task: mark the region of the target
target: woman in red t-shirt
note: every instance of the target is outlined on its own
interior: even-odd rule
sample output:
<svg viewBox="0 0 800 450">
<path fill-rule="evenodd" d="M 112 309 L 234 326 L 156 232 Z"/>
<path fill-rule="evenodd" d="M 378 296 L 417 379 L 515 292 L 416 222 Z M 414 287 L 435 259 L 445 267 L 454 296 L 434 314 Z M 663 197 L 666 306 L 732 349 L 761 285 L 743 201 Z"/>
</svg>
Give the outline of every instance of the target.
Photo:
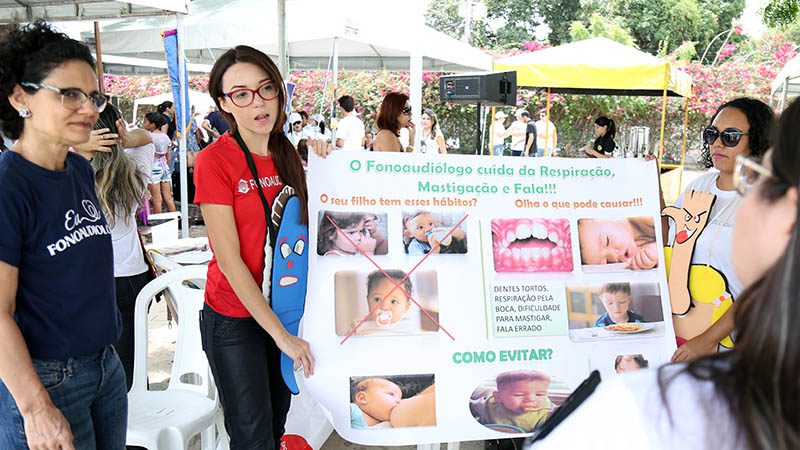
<svg viewBox="0 0 800 450">
<path fill-rule="evenodd" d="M 225 413 L 225 426 L 231 438 L 231 449 L 278 449 L 290 403 L 290 393 L 280 374 L 280 351 L 284 352 L 295 361 L 296 368 L 302 364 L 306 377 L 313 373 L 314 361 L 308 342 L 287 333 L 262 293 L 267 227 L 264 208 L 257 185 L 270 205 L 285 183 L 291 186 L 304 207 L 302 220 L 307 223 L 307 193 L 303 168 L 297 152 L 282 131 L 286 118 L 284 111 L 286 98 L 280 73 L 268 56 L 251 47 L 239 46 L 224 53 L 216 62 L 210 74 L 209 92 L 231 129 L 198 155 L 195 165 L 196 202 L 200 205 L 214 255 L 209 267 L 201 325 L 203 343 Z M 247 161 L 246 150 L 252 155 L 257 177 L 253 176 Z M 236 143 L 239 137 L 245 148 Z"/>
</svg>

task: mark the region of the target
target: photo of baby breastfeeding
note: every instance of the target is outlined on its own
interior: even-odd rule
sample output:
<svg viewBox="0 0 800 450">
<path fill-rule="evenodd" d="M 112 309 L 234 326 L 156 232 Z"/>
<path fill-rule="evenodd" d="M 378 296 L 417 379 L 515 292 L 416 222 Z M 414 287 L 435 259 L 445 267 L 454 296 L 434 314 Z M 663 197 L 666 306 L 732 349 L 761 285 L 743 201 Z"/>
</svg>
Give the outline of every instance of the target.
<svg viewBox="0 0 800 450">
<path fill-rule="evenodd" d="M 480 424 L 497 431 L 512 433 L 529 433 L 544 422 L 549 416 L 571 393 L 566 384 L 544 372 L 532 370 L 516 370 L 501 373 L 481 383 L 473 392 L 469 402 L 471 414 Z"/>
<path fill-rule="evenodd" d="M 573 266 L 572 245 L 569 221 L 565 219 L 523 218 L 505 218 L 491 220 L 494 267 L 496 272 L 572 272 Z"/>
<path fill-rule="evenodd" d="M 429 253 L 440 254 L 463 254 L 467 252 L 466 224 L 462 220 L 466 214 L 461 212 L 455 213 L 434 213 L 424 210 L 404 211 L 402 217 L 403 235 L 403 242 L 406 254 L 413 255 L 424 255 Z M 458 227 L 454 228 L 460 221 L 461 223 Z"/>
<path fill-rule="evenodd" d="M 368 255 L 384 255 L 388 254 L 387 227 L 387 213 L 320 211 L 318 220 L 317 243 L 317 254 L 323 256 L 350 256 L 361 255 L 361 251 Z"/>
<path fill-rule="evenodd" d="M 411 335 L 429 333 L 438 331 L 439 309 L 437 276 L 435 271 L 414 271 L 410 277 L 404 271 L 396 269 L 386 269 L 369 272 L 345 271 L 336 272 L 334 276 L 335 326 L 337 336 L 372 336 Z"/>
<path fill-rule="evenodd" d="M 645 270 L 652 269 L 658 266 L 658 251 L 656 240 L 654 221 L 652 217 L 628 217 L 630 218 L 610 219 L 588 218 L 578 220 L 578 229 L 581 258 L 584 272 L 610 272 L 628 270 Z"/>
<path fill-rule="evenodd" d="M 659 336 L 664 334 L 664 317 L 659 287 L 658 283 L 641 283 L 614 282 L 596 286 L 566 286 L 568 317 L 571 340 L 578 341 L 599 338 L 621 338 Z"/>
<path fill-rule="evenodd" d="M 634 354 L 630 355 L 617 355 L 614 364 L 614 369 L 616 373 L 618 373 L 634 371 L 649 367 L 649 361 L 641 354 Z"/>
<path fill-rule="evenodd" d="M 356 429 L 379 429 L 407 427 L 436 426 L 435 393 L 435 381 L 433 373 L 423 375 L 409 375 L 350 377 L 350 406 L 351 428 Z"/>
</svg>

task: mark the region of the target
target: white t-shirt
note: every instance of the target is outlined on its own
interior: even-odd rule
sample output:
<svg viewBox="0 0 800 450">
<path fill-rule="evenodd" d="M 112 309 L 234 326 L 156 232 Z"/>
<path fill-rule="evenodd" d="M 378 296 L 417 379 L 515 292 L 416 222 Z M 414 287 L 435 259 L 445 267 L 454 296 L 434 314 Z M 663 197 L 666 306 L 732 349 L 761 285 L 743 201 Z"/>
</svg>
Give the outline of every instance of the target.
<svg viewBox="0 0 800 450">
<path fill-rule="evenodd" d="M 709 223 L 697 239 L 692 257 L 691 264 L 709 265 L 724 275 L 728 282 L 729 292 L 735 302 L 738 298 L 743 289 L 743 285 L 736 275 L 732 262 L 733 225 L 736 212 L 742 198 L 736 191 L 721 191 L 715 183 L 720 172 L 713 170 L 708 173 L 699 177 L 688 184 L 686 189 L 690 189 L 716 194 L 716 199 L 711 209 Z M 675 232 L 675 224 L 669 219 L 670 225 L 668 246 L 674 242 Z M 683 207 L 685 193 L 684 191 L 674 205 L 679 208 Z"/>
<path fill-rule="evenodd" d="M 521 130 L 523 135 L 518 136 L 511 134 L 511 149 L 517 151 L 524 151 L 525 137 L 526 123 L 518 120 L 512 123 L 510 127 L 518 132 Z"/>
<path fill-rule="evenodd" d="M 141 274 L 150 269 L 145 262 L 140 241 L 138 236 L 135 215 L 135 205 L 129 218 L 115 215 L 114 225 L 111 231 L 114 261 L 114 271 L 115 277 L 123 277 Z M 155 150 L 155 146 L 151 143 L 140 147 L 131 148 L 124 151 L 134 162 L 138 171 L 142 176 L 146 187 L 149 179 Z"/>
<path fill-rule="evenodd" d="M 504 143 L 504 139 L 501 135 L 507 130 L 504 126 L 503 121 L 499 120 L 494 122 L 494 133 L 492 145 L 494 146 L 503 145 Z"/>
<path fill-rule="evenodd" d="M 546 124 L 544 120 L 539 120 L 534 123 L 537 131 L 537 145 L 540 149 L 545 147 L 546 134 L 549 140 L 547 147 L 550 151 L 555 147 L 556 139 L 556 129 L 553 122 L 549 121 L 548 120 Z"/>
<path fill-rule="evenodd" d="M 330 128 L 326 126 L 324 133 L 320 132 L 319 127 L 314 127 L 310 130 L 310 134 L 308 136 L 312 139 L 318 140 L 322 140 L 330 142 L 332 136 Z"/>
<path fill-rule="evenodd" d="M 544 439 L 529 448 L 537 450 L 560 449 L 589 449 L 596 450 L 630 448 L 641 450 L 698 450 L 715 448 L 724 449 L 742 448 L 742 442 L 736 443 L 737 434 L 728 406 L 714 388 L 713 382 L 698 380 L 685 373 L 678 374 L 667 386 L 666 395 L 668 409 L 664 402 L 658 378 L 659 369 L 643 369 L 635 372 L 624 373 L 603 381 L 591 395 Z M 680 363 L 664 367 L 664 379 L 668 380 L 685 366 Z"/>
<path fill-rule="evenodd" d="M 339 120 L 336 132 L 336 140 L 341 139 L 344 141 L 342 146 L 337 148 L 337 150 L 357 151 L 365 149 L 362 144 L 362 140 L 365 136 L 365 129 L 364 125 L 360 119 L 354 115 L 350 115 Z"/>
<path fill-rule="evenodd" d="M 430 134 L 422 137 L 420 145 L 419 153 L 428 154 L 440 154 L 440 150 L 438 141 L 438 137 L 444 135 L 438 127 L 434 130 L 432 130 Z"/>
</svg>

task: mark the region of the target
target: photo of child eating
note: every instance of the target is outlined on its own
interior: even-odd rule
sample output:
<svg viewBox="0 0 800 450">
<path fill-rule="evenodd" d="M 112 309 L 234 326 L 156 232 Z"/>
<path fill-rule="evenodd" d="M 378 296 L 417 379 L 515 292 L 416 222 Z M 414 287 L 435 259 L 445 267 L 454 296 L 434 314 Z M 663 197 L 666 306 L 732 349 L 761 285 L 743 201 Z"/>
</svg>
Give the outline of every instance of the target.
<svg viewBox="0 0 800 450">
<path fill-rule="evenodd" d="M 632 337 L 642 337 L 664 335 L 664 311 L 659 284 L 654 282 L 611 282 L 600 285 L 574 285 L 566 287 L 568 319 L 570 338 L 574 341 L 579 341 L 600 338 L 618 339 Z"/>
<path fill-rule="evenodd" d="M 658 266 L 658 251 L 656 240 L 654 221 L 652 217 L 631 217 L 619 219 L 609 219 L 587 218 L 578 220 L 578 229 L 581 259 L 585 271 L 649 270 Z"/>
<path fill-rule="evenodd" d="M 377 429 L 424 426 L 436 426 L 434 374 L 428 375 L 410 375 L 363 377 L 350 377 L 350 424 L 353 429 Z"/>
<path fill-rule="evenodd" d="M 317 239 L 317 254 L 327 256 L 350 256 L 361 255 L 361 252 L 368 255 L 386 255 L 388 251 L 388 242 L 386 238 L 387 228 L 387 217 L 386 213 L 378 214 L 366 212 L 350 212 L 320 211 L 319 216 Z"/>
<path fill-rule="evenodd" d="M 351 271 L 340 271 L 334 275 L 336 328 L 337 335 L 346 336 L 354 330 L 354 336 L 383 335 L 409 335 L 433 332 L 438 331 L 438 298 L 436 290 L 436 273 L 431 271 L 417 271 L 410 278 L 404 271 L 396 269 L 376 270 L 367 274 Z M 426 311 L 421 311 L 411 298 L 418 302 Z"/>
<path fill-rule="evenodd" d="M 473 393 L 470 400 L 470 409 L 473 416 L 478 422 L 487 427 L 500 431 L 511 433 L 529 433 L 542 423 L 556 407 L 550 398 L 551 388 L 551 376 L 545 373 L 532 370 L 516 370 L 501 373 L 487 383 L 480 385 Z M 569 392 L 564 392 L 561 401 L 567 396 Z"/>
<path fill-rule="evenodd" d="M 463 254 L 467 252 L 466 235 L 463 222 L 459 227 L 452 228 L 464 218 L 464 213 L 448 214 L 433 214 L 428 211 L 418 210 L 403 213 L 402 221 L 405 252 L 410 255 L 424 255 L 429 253 L 440 254 Z"/>
</svg>

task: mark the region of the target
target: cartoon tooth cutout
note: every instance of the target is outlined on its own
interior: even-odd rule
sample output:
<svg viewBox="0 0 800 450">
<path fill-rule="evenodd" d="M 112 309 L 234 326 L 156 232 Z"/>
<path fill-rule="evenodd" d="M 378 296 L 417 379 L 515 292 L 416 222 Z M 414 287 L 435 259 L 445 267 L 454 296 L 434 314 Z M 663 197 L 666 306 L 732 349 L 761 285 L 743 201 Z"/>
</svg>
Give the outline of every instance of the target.
<svg viewBox="0 0 800 450">
<path fill-rule="evenodd" d="M 699 191 L 687 190 L 684 196 L 684 208 L 665 207 L 661 215 L 669 217 L 674 221 L 677 232 L 672 247 L 665 247 L 665 255 L 669 289 L 675 332 L 680 344 L 702 333 L 718 320 L 733 303 L 726 279 L 723 274 L 712 267 L 700 264 L 691 264 L 696 242 L 708 223 L 711 209 L 716 199 L 714 194 Z M 726 347 L 731 347 L 733 343 L 729 336 L 720 343 Z"/>
</svg>

